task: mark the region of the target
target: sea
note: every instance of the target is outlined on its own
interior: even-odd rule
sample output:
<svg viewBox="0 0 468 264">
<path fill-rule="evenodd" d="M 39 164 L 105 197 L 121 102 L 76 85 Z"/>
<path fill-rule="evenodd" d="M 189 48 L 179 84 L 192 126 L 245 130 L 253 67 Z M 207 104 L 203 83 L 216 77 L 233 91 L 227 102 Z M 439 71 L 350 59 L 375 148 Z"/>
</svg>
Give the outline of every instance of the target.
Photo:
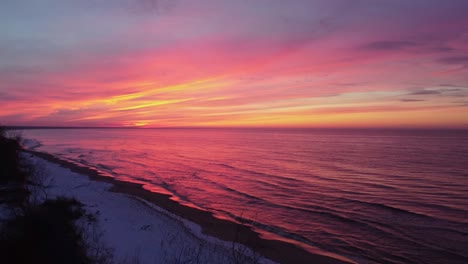
<svg viewBox="0 0 468 264">
<path fill-rule="evenodd" d="M 287 241 L 312 252 L 323 252 L 344 257 L 359 263 L 468 263 L 468 131 L 457 130 L 359 129 L 232 129 L 225 128 L 132 129 L 40 129 L 22 130 L 22 136 L 32 142 L 35 150 L 50 153 L 62 159 L 98 170 L 105 175 L 126 181 L 140 183 L 148 190 L 167 194 L 180 203 L 211 212 L 217 217 L 248 225 L 266 238 Z"/>
</svg>

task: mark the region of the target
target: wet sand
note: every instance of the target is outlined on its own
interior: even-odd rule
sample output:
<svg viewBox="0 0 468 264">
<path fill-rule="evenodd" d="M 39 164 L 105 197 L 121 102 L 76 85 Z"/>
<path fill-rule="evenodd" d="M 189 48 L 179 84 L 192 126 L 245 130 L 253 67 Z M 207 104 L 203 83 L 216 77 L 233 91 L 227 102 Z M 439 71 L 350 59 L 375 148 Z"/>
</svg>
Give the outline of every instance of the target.
<svg viewBox="0 0 468 264">
<path fill-rule="evenodd" d="M 231 241 L 243 244 L 249 247 L 260 254 L 279 263 L 322 263 L 326 264 L 343 263 L 353 263 L 343 259 L 339 259 L 311 253 L 295 245 L 276 240 L 270 240 L 261 238 L 259 234 L 246 226 L 222 219 L 214 217 L 212 213 L 187 206 L 170 199 L 169 195 L 149 191 L 143 188 L 141 184 L 122 181 L 100 174 L 99 171 L 63 160 L 50 154 L 31 150 L 24 151 L 69 169 L 74 172 L 88 176 L 92 180 L 109 183 L 113 185 L 110 191 L 128 194 L 141 198 L 176 215 L 195 223 L 201 226 L 203 233 L 213 236 L 225 241 Z"/>
</svg>

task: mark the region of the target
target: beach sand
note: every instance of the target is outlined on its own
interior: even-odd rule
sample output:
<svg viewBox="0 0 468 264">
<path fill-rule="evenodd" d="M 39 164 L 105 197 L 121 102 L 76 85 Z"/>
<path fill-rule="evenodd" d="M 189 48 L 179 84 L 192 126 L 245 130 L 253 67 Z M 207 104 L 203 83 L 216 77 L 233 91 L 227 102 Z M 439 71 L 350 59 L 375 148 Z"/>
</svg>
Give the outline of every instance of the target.
<svg viewBox="0 0 468 264">
<path fill-rule="evenodd" d="M 261 238 L 259 234 L 246 226 L 214 217 L 212 213 L 187 206 L 170 199 L 169 195 L 151 192 L 145 189 L 139 184 L 121 181 L 101 174 L 96 170 L 78 165 L 61 159 L 50 154 L 31 150 L 25 150 L 25 152 L 32 154 L 36 157 L 43 160 L 60 166 L 74 173 L 87 176 L 91 181 L 109 184 L 108 191 L 115 193 L 124 194 L 127 200 L 132 200 L 142 206 L 132 206 L 122 207 L 122 213 L 140 215 L 141 207 L 152 208 L 156 211 L 161 211 L 156 209 L 160 208 L 170 213 L 191 225 L 195 224 L 201 228 L 201 235 L 210 237 L 204 239 L 209 241 L 212 236 L 218 241 L 213 243 L 219 245 L 224 244 L 224 251 L 229 251 L 229 245 L 244 245 L 266 258 L 262 262 L 269 262 L 267 259 L 282 263 L 352 263 L 351 261 L 337 256 L 330 256 L 314 254 L 303 249 L 295 245 L 280 241 Z M 112 232 L 122 232 L 121 236 L 114 234 L 115 238 L 110 240 L 122 239 L 128 241 L 132 239 L 141 239 L 128 233 L 132 230 L 116 230 Z M 217 249 L 220 256 L 209 256 L 215 259 L 217 263 L 224 263 L 223 257 L 230 252 L 221 253 L 223 250 Z M 120 254 L 120 258 L 128 258 L 131 251 L 124 254 Z M 148 226 L 152 226 L 152 224 L 142 224 L 141 230 Z M 118 242 L 112 241 L 111 246 L 118 247 Z M 93 204 L 100 204 L 103 200 L 96 200 Z M 177 254 L 188 254 L 182 253 L 182 249 L 178 249 Z M 184 238 L 189 241 L 192 238 Z M 127 210 L 131 210 L 131 212 L 124 212 Z M 168 253 L 166 251 L 158 254 Z M 120 246 L 125 248 L 125 244 Z M 87 187 L 83 185 L 82 189 Z M 145 258 L 154 258 L 154 256 Z M 196 241 L 194 243 L 200 243 Z"/>
</svg>

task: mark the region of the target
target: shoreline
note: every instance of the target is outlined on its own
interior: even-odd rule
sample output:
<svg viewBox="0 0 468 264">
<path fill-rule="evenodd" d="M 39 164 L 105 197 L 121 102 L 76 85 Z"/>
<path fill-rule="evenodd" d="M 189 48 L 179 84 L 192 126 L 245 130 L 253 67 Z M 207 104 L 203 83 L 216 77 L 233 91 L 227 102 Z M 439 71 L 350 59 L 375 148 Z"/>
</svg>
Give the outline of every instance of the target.
<svg viewBox="0 0 468 264">
<path fill-rule="evenodd" d="M 200 226 L 204 234 L 218 238 L 225 241 L 240 243 L 252 249 L 261 255 L 276 262 L 283 263 L 322 263 L 326 264 L 343 263 L 353 263 L 345 258 L 341 259 L 312 253 L 298 246 L 283 241 L 261 238 L 259 233 L 244 225 L 222 219 L 217 218 L 210 212 L 201 210 L 185 205 L 183 205 L 171 199 L 171 195 L 153 192 L 144 189 L 142 184 L 122 181 L 108 176 L 105 176 L 95 169 L 78 165 L 61 159 L 51 154 L 33 150 L 24 149 L 24 152 L 31 154 L 50 162 L 57 164 L 74 172 L 85 175 L 94 181 L 109 183 L 113 186 L 110 189 L 111 192 L 123 193 L 140 198 L 154 205 L 182 218 L 194 223 Z"/>
</svg>

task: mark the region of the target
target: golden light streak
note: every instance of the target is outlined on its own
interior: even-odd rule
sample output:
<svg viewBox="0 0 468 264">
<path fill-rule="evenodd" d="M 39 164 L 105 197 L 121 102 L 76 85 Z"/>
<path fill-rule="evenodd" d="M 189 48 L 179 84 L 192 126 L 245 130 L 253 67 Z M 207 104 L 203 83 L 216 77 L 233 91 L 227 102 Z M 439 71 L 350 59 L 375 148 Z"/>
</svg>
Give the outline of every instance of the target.
<svg viewBox="0 0 468 264">
<path fill-rule="evenodd" d="M 114 109 L 118 111 L 131 110 L 145 108 L 155 106 L 165 105 L 183 102 L 188 101 L 193 99 L 189 98 L 188 99 L 184 99 L 164 100 L 160 100 L 152 102 L 140 102 L 138 103 L 140 104 L 136 105 L 125 107 Z"/>
</svg>

